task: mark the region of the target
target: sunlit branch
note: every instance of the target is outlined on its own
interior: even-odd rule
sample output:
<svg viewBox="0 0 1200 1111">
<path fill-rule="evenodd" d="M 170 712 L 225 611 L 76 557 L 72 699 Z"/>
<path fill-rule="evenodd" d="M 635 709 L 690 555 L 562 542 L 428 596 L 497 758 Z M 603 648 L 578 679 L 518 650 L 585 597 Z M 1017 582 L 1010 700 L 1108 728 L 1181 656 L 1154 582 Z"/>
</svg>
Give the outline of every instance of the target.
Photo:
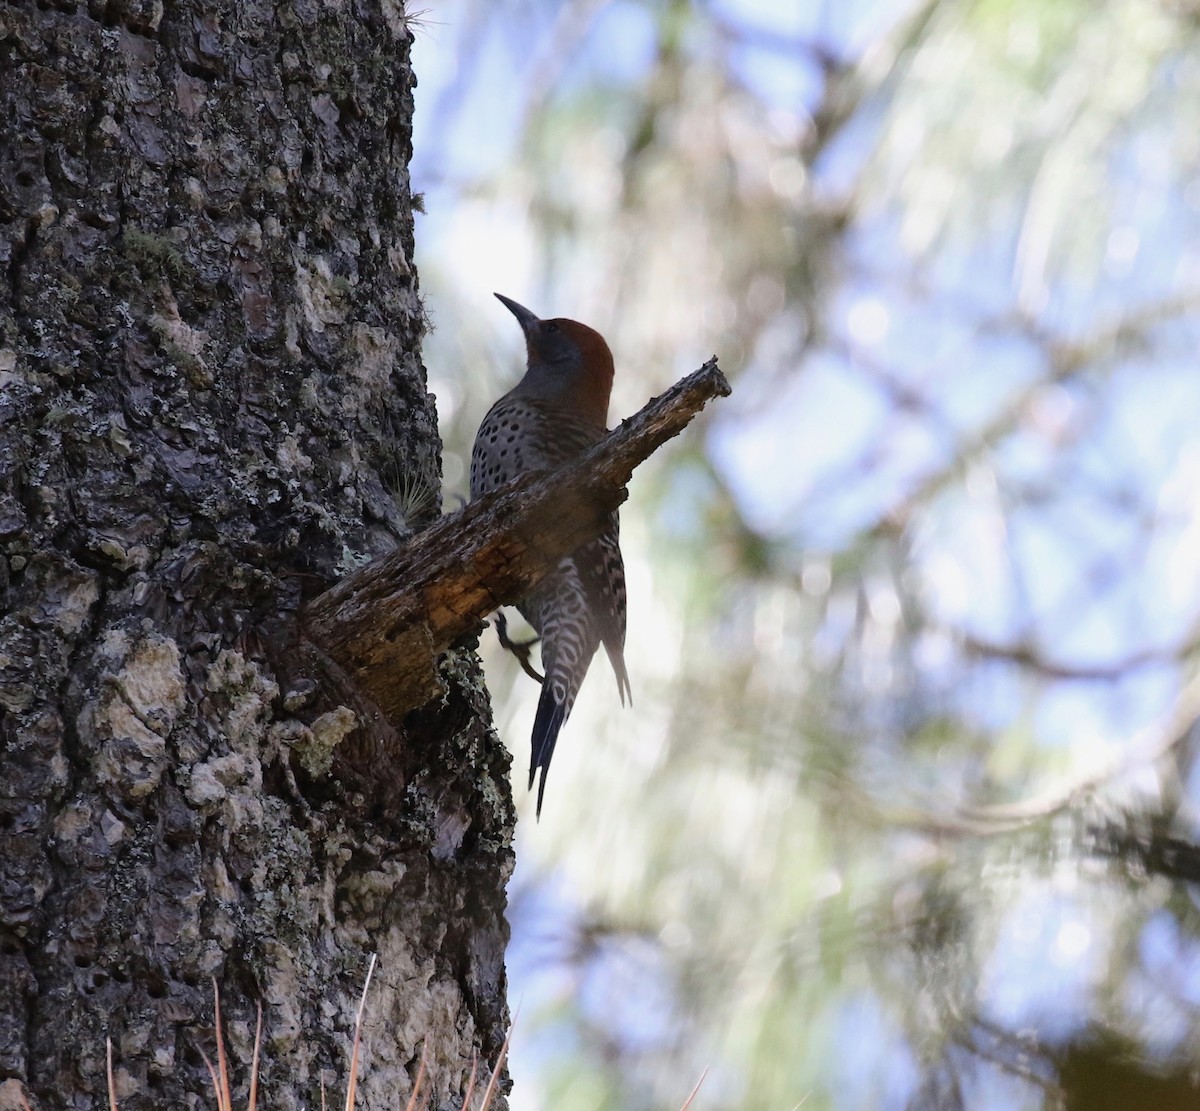
<svg viewBox="0 0 1200 1111">
<path fill-rule="evenodd" d="M 1033 646 L 1025 643 L 1007 645 L 988 641 L 969 635 L 959 635 L 958 642 L 965 651 L 971 655 L 983 658 L 1010 662 L 1035 673 L 1041 677 L 1054 680 L 1110 682 L 1120 680 L 1132 672 L 1143 668 L 1176 663 L 1193 655 L 1200 650 L 1200 638 L 1195 638 L 1181 645 L 1139 651 L 1106 664 L 1071 664 L 1050 659 Z"/>
<path fill-rule="evenodd" d="M 1117 354 L 1135 344 L 1145 342 L 1147 329 L 1194 311 L 1200 303 L 1200 291 L 1189 292 L 1136 308 L 1113 321 L 1098 327 L 1083 340 L 1067 341 L 1045 334 L 1035 322 L 1017 318 L 1005 318 L 1042 346 L 1048 371 L 1018 393 L 985 425 L 956 448 L 947 464 L 926 474 L 904 498 L 890 509 L 863 539 L 872 539 L 895 533 L 905 525 L 916 508 L 928 503 L 960 477 L 968 463 L 986 454 L 1025 419 L 1032 406 L 1048 387 L 1070 381 L 1106 362 L 1112 362 Z"/>
<path fill-rule="evenodd" d="M 1053 788 L 1015 803 L 963 808 L 959 816 L 973 823 L 1016 826 L 1053 816 L 1108 784 L 1160 760 L 1185 740 L 1200 720 L 1200 675 L 1189 680 L 1181 690 L 1174 705 L 1163 721 L 1139 731 L 1121 750 L 1100 761 L 1088 772 Z"/>
</svg>

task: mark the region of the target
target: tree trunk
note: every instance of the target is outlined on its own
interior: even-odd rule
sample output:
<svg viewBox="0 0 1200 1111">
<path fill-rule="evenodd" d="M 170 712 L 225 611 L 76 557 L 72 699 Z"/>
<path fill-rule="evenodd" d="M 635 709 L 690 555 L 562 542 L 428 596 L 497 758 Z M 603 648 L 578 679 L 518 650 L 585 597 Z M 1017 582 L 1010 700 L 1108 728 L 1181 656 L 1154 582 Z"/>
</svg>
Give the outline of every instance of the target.
<svg viewBox="0 0 1200 1111">
<path fill-rule="evenodd" d="M 288 639 L 301 604 L 439 514 L 439 441 L 418 351 L 423 321 L 411 256 L 409 32 L 399 0 L 273 3 L 269 0 L 63 0 L 0 6 L 0 791 L 0 1106 L 97 1107 L 105 1100 L 105 1037 L 111 1035 L 121 1109 L 214 1106 L 202 1053 L 215 1053 L 211 979 L 219 981 L 235 1079 L 245 1098 L 256 1002 L 264 1003 L 263 1102 L 273 1108 L 319 1107 L 321 1081 L 339 1099 L 355 1010 L 370 952 L 380 957 L 368 1004 L 359 1108 L 403 1107 L 426 1046 L 432 1108 L 459 1107 L 473 1055 L 494 1063 L 506 1027 L 504 886 L 512 865 L 508 759 L 490 728 L 487 699 L 468 645 L 441 658 L 444 701 L 390 722 L 319 661 L 297 665 Z"/>
</svg>

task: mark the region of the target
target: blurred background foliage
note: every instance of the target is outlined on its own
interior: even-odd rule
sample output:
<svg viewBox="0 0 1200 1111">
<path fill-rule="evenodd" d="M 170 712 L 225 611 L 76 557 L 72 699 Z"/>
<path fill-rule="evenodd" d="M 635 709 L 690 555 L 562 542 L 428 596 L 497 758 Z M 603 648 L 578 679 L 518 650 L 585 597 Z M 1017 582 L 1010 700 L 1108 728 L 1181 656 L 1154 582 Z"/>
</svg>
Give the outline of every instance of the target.
<svg viewBox="0 0 1200 1111">
<path fill-rule="evenodd" d="M 621 711 L 606 662 L 597 661 L 560 745 L 540 825 L 524 803 L 512 900 L 513 1108 L 678 1108 L 704 1067 L 710 1068 L 693 1108 L 789 1109 L 1194 1107 L 1200 1104 L 1200 949 L 1196 660 L 1200 621 L 1200 8 L 1191 0 L 506 0 L 438 0 L 418 21 L 414 187 L 425 192 L 418 261 L 433 329 L 425 355 L 442 422 L 447 501 L 464 496 L 470 443 L 483 412 L 520 374 L 520 336 L 491 291 L 598 327 L 616 352 L 615 422 L 716 352 L 735 392 L 636 474 L 621 525 L 630 574 L 632 711 Z M 485 662 L 520 793 L 536 691 L 487 636 Z"/>
</svg>

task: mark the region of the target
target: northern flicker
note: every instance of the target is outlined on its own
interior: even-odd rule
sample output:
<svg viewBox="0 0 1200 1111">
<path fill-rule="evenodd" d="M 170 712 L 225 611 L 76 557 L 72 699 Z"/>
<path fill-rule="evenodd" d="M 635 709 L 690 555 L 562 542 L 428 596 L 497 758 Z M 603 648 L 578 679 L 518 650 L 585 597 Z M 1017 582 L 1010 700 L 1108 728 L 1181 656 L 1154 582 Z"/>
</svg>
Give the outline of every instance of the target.
<svg viewBox="0 0 1200 1111">
<path fill-rule="evenodd" d="M 609 346 L 595 330 L 571 319 L 543 320 L 516 302 L 495 294 L 518 320 L 527 341 L 527 370 L 521 381 L 490 408 L 479 428 L 473 445 L 470 480 L 472 499 L 478 498 L 527 470 L 555 467 L 585 452 L 605 434 L 614 366 Z M 614 671 L 623 705 L 631 692 L 623 654 L 626 624 L 626 588 L 615 511 L 602 534 L 562 559 L 556 568 L 516 607 L 540 637 L 544 678 L 532 735 L 529 788 L 540 770 L 536 813 L 540 816 L 547 774 L 558 735 L 569 714 L 595 652 L 603 644 Z"/>
</svg>

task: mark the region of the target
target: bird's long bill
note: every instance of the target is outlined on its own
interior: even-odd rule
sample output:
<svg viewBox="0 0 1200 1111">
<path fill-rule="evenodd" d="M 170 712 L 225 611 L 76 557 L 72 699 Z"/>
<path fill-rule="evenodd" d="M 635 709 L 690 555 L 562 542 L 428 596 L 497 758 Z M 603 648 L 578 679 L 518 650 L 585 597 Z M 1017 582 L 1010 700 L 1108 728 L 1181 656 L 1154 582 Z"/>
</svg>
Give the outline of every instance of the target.
<svg viewBox="0 0 1200 1111">
<path fill-rule="evenodd" d="M 496 298 L 504 304 L 517 319 L 523 331 L 527 335 L 540 323 L 540 319 L 528 309 L 502 294 L 495 293 Z"/>
</svg>

